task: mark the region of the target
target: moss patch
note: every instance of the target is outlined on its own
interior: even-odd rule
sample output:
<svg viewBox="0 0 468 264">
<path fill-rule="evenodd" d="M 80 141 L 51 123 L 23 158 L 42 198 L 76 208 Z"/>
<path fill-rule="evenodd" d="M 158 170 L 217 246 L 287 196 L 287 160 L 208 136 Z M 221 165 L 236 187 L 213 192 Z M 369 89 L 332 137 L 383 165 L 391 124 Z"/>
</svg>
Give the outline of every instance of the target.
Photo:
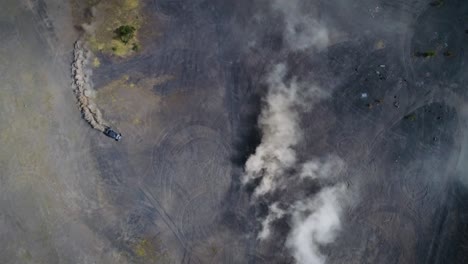
<svg viewBox="0 0 468 264">
<path fill-rule="evenodd" d="M 124 8 L 128 10 L 130 10 L 135 9 L 139 7 L 139 0 L 125 0 L 124 3 Z"/>
<path fill-rule="evenodd" d="M 161 246 L 161 241 L 158 239 L 152 238 L 154 239 L 141 239 L 133 245 L 133 251 L 137 258 L 145 263 L 167 263 L 172 262 L 168 254 Z"/>
<path fill-rule="evenodd" d="M 97 68 L 98 67 L 100 66 L 100 62 L 99 58 L 95 57 L 93 60 L 93 67 Z"/>
<path fill-rule="evenodd" d="M 435 7 L 441 7 L 444 3 L 444 1 L 442 0 L 438 0 L 430 2 L 430 6 Z"/>
<path fill-rule="evenodd" d="M 414 53 L 416 54 L 413 54 L 417 57 L 430 58 L 436 56 L 436 52 L 435 51 L 431 51 L 419 52 L 420 51 Z"/>
<path fill-rule="evenodd" d="M 418 118 L 417 117 L 414 113 L 410 113 L 412 114 L 409 114 L 405 116 L 404 115 L 404 119 L 412 121 L 414 121 Z"/>
</svg>

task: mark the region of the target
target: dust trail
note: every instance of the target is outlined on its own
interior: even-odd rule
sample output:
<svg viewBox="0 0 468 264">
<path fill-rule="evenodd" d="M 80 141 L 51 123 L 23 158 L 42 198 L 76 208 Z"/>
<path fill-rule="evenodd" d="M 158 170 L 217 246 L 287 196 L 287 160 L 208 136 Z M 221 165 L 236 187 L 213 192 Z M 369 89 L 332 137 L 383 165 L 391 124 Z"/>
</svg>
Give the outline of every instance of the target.
<svg viewBox="0 0 468 264">
<path fill-rule="evenodd" d="M 90 61 L 91 53 L 85 46 L 81 40 L 77 40 L 74 46 L 74 59 L 72 67 L 72 72 L 73 82 L 72 86 L 77 97 L 78 103 L 84 119 L 94 128 L 102 132 L 109 126 L 103 118 L 100 110 L 94 102 L 95 94 L 90 78 L 92 71 L 88 66 Z"/>
</svg>

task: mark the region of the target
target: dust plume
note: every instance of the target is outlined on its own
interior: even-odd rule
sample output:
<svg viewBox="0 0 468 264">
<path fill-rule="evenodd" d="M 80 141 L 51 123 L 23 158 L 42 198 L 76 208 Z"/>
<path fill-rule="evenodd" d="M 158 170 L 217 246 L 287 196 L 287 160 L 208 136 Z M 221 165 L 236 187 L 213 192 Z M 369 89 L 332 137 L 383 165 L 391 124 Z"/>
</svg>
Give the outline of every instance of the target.
<svg viewBox="0 0 468 264">
<path fill-rule="evenodd" d="M 325 48 L 329 43 L 329 33 L 326 26 L 312 15 L 303 11 L 308 9 L 304 5 L 304 1 L 296 0 L 285 1 L 281 0 L 275 0 L 271 2 L 273 10 L 280 12 L 282 15 L 285 23 L 284 36 L 290 48 L 294 50 L 302 50 L 310 48 L 314 48 L 319 50 Z"/>
<path fill-rule="evenodd" d="M 261 240 L 267 239 L 271 234 L 271 223 L 275 221 L 284 217 L 286 213 L 285 211 L 280 208 L 279 207 L 277 202 L 270 205 L 269 209 L 269 213 L 262 223 L 262 228 L 257 237 Z"/>
<path fill-rule="evenodd" d="M 259 119 L 259 124 L 262 134 L 262 139 L 254 154 L 248 158 L 245 167 L 244 183 L 248 183 L 258 179 L 260 184 L 254 189 L 253 202 L 261 198 L 269 204 L 269 213 L 261 222 L 261 229 L 257 236 L 260 241 L 267 240 L 273 232 L 272 223 L 285 218 L 289 219 L 291 228 L 286 241 L 287 246 L 298 263 L 311 264 L 316 264 L 324 263 L 325 258 L 320 252 L 320 247 L 333 241 L 340 226 L 340 219 L 346 188 L 340 183 L 326 187 L 311 197 L 294 197 L 294 193 L 288 193 L 287 187 L 292 188 L 293 183 L 308 180 L 332 182 L 336 180 L 345 167 L 345 162 L 336 155 L 327 154 L 320 158 L 318 157 L 299 163 L 295 147 L 305 138 L 300 125 L 300 114 L 311 109 L 317 102 L 326 98 L 329 94 L 324 90 L 314 85 L 299 84 L 294 77 L 291 81 L 285 82 L 287 68 L 283 63 L 275 66 L 266 79 L 268 90 L 263 102 L 263 106 Z M 275 200 L 265 197 L 278 191 L 284 195 Z"/>
<path fill-rule="evenodd" d="M 329 155 L 324 158 L 320 159 L 316 158 L 306 162 L 302 165 L 302 169 L 300 175 L 301 178 L 320 179 L 328 179 L 336 177 L 342 170 L 345 165 L 343 161 L 338 157 L 333 155 Z"/>
<path fill-rule="evenodd" d="M 287 221 L 289 227 L 284 241 L 275 243 L 283 243 L 298 264 L 324 264 L 327 258 L 321 253 L 321 248 L 333 242 L 340 228 L 342 211 L 348 197 L 346 186 L 339 182 L 340 177 L 347 164 L 339 157 L 330 152 L 304 161 L 298 155 L 297 148 L 304 140 L 305 135 L 300 125 L 301 115 L 313 110 L 314 106 L 330 96 L 330 90 L 310 83 L 299 82 L 297 78 L 291 75 L 286 64 L 279 63 L 266 75 L 265 82 L 268 88 L 262 102 L 262 108 L 258 121 L 258 125 L 262 136 L 260 144 L 252 155 L 246 161 L 242 180 L 244 184 L 254 182 L 258 184 L 253 191 L 252 203 L 260 202 L 268 206 L 268 214 L 259 219 L 260 227 L 257 237 L 260 242 L 278 241 L 276 222 Z M 319 52 L 328 46 L 330 42 L 328 29 L 315 18 L 302 12 L 304 8 L 298 0 L 289 1 L 273 0 L 271 8 L 283 16 L 284 23 L 283 36 L 290 50 L 297 52 Z M 317 186 L 325 186 L 311 194 L 305 188 L 312 182 Z"/>
<path fill-rule="evenodd" d="M 267 94 L 263 101 L 264 105 L 259 120 L 259 125 L 262 132 L 262 142 L 257 148 L 254 155 L 250 156 L 247 161 L 245 167 L 246 174 L 243 179 L 244 184 L 257 178 L 263 178 L 260 184 L 254 191 L 254 196 L 260 196 L 275 190 L 281 182 L 281 177 L 286 170 L 292 167 L 296 164 L 296 153 L 293 148 L 298 144 L 303 137 L 302 131 L 299 126 L 299 113 L 308 109 L 312 101 L 326 97 L 327 93 L 314 86 L 307 89 L 301 88 L 294 78 L 288 85 L 283 80 L 286 73 L 286 66 L 279 63 L 267 77 L 267 82 L 269 89 Z"/>
<path fill-rule="evenodd" d="M 262 177 L 262 182 L 255 190 L 255 196 L 262 195 L 275 189 L 277 182 L 284 171 L 292 166 L 296 163 L 296 152 L 292 149 L 303 136 L 298 126 L 298 113 L 294 109 L 298 100 L 298 86 L 293 82 L 290 86 L 278 81 L 284 77 L 285 73 L 285 65 L 277 65 L 273 71 L 268 77 L 267 82 L 270 88 L 264 100 L 264 107 L 258 122 L 262 132 L 262 143 L 257 148 L 255 154 L 248 158 L 245 166 L 246 174 L 244 178 L 244 184 L 256 178 Z"/>
<path fill-rule="evenodd" d="M 292 229 L 289 234 L 285 245 L 291 250 L 294 257 L 299 264 L 320 264 L 325 263 L 326 258 L 320 251 L 320 247 L 328 244 L 334 241 L 339 230 L 341 223 L 340 219 L 346 194 L 346 188 L 342 183 L 332 187 L 327 187 L 322 190 L 313 198 L 302 201 L 298 201 L 292 205 L 291 211 L 292 223 Z"/>
<path fill-rule="evenodd" d="M 88 66 L 90 59 L 91 53 L 84 45 L 80 39 L 75 43 L 74 50 L 74 59 L 72 67 L 72 73 L 73 81 L 72 86 L 77 97 L 78 103 L 84 119 L 94 128 L 102 132 L 107 128 L 107 122 L 103 118 L 101 113 L 94 101 L 95 93 L 90 78 L 92 72 Z"/>
<path fill-rule="evenodd" d="M 334 241 L 341 227 L 341 218 L 343 209 L 348 203 L 350 196 L 346 187 L 343 183 L 336 183 L 325 187 L 310 197 L 295 197 L 292 200 L 285 196 L 294 196 L 297 189 L 293 190 L 269 205 L 268 214 L 261 222 L 261 229 L 257 236 L 260 241 L 267 241 L 275 231 L 272 225 L 275 221 L 287 219 L 289 223 L 290 229 L 286 238 L 285 246 L 289 249 L 296 262 L 300 264 L 324 264 L 327 258 L 320 252 L 320 248 Z M 345 163 L 338 156 L 330 155 L 325 158 L 319 159 L 314 159 L 301 165 L 302 169 L 300 173 L 292 176 L 293 178 L 286 181 L 289 186 L 293 186 L 292 181 L 296 181 L 300 182 L 306 178 L 313 179 L 318 181 L 325 180 L 330 181 L 330 179 L 337 176 L 345 168 Z M 281 202 L 282 207 L 278 206 Z M 289 203 L 280 201 L 289 201 Z"/>
</svg>

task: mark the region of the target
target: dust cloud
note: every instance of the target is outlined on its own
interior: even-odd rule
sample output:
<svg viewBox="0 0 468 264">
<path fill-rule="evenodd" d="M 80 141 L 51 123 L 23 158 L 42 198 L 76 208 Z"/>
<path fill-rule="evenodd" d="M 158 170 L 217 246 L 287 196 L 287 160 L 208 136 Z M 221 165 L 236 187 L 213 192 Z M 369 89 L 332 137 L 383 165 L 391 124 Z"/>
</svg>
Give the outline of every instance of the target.
<svg viewBox="0 0 468 264">
<path fill-rule="evenodd" d="M 320 252 L 320 247 L 328 244 L 334 241 L 341 226 L 341 216 L 346 195 L 346 188 L 342 183 L 332 187 L 327 187 L 323 189 L 314 197 L 305 201 L 298 201 L 291 206 L 292 223 L 292 227 L 287 239 L 286 246 L 291 250 L 294 257 L 298 263 L 305 264 L 320 264 L 325 263 L 326 259 L 324 255 Z"/>
<path fill-rule="evenodd" d="M 258 125 L 262 136 L 260 144 L 252 155 L 246 161 L 242 180 L 244 184 L 257 183 L 250 201 L 254 204 L 259 202 L 268 204 L 268 212 L 266 216 L 258 219 L 261 227 L 257 235 L 258 241 L 263 242 L 276 237 L 274 223 L 278 221 L 287 221 L 289 228 L 284 244 L 298 264 L 324 264 L 327 258 L 321 253 L 321 247 L 333 243 L 341 227 L 342 212 L 349 196 L 346 186 L 338 181 L 339 176 L 346 168 L 346 163 L 339 157 L 331 153 L 325 153 L 319 157 L 315 157 L 305 161 L 300 160 L 296 148 L 306 139 L 299 122 L 302 114 L 312 111 L 317 103 L 327 99 L 330 95 L 331 90 L 314 84 L 299 82 L 297 78 L 288 73 L 288 66 L 284 63 L 277 63 L 264 79 L 268 89 L 263 99 Z M 312 53 L 323 51 L 330 44 L 329 29 L 317 19 L 302 12 L 303 6 L 299 0 L 287 1 L 273 0 L 270 9 L 280 14 L 284 21 L 283 37 L 289 50 Z M 297 193 L 306 193 L 302 183 L 314 181 L 322 188 L 312 194 L 301 195 Z"/>
<path fill-rule="evenodd" d="M 285 72 L 285 65 L 277 65 L 273 71 L 269 76 L 267 81 L 270 88 L 264 100 L 264 107 L 258 122 L 262 132 L 262 143 L 257 148 L 255 154 L 248 159 L 245 166 L 246 174 L 243 180 L 246 183 L 257 178 L 262 177 L 262 182 L 255 190 L 254 196 L 263 195 L 276 189 L 279 180 L 284 171 L 292 166 L 296 164 L 296 154 L 293 148 L 302 139 L 302 133 L 298 124 L 299 114 L 294 108 L 298 107 L 300 99 L 297 84 L 294 82 L 289 85 L 284 84 L 281 80 L 284 76 Z"/>
<path fill-rule="evenodd" d="M 283 17 L 285 25 L 284 34 L 285 39 L 292 50 L 302 50 L 312 48 L 320 50 L 326 47 L 329 43 L 329 30 L 322 22 L 311 15 L 302 11 L 307 9 L 304 8 L 304 1 L 294 0 L 287 1 L 275 0 L 272 3 L 272 9 L 281 13 Z"/>
<path fill-rule="evenodd" d="M 314 85 L 299 84 L 294 78 L 289 82 L 284 82 L 287 68 L 283 63 L 275 66 L 266 79 L 269 88 L 264 100 L 264 104 L 259 119 L 259 124 L 262 134 L 262 139 L 254 154 L 248 158 L 245 167 L 244 184 L 260 179 L 260 183 L 255 189 L 252 197 L 254 202 L 260 198 L 265 199 L 267 194 L 272 194 L 279 190 L 286 190 L 290 185 L 290 181 L 302 181 L 309 178 L 317 181 L 334 179 L 343 171 L 346 165 L 338 156 L 327 154 L 320 158 L 315 158 L 299 164 L 295 148 L 304 138 L 303 132 L 299 124 L 300 114 L 311 109 L 315 103 L 328 97 L 328 93 Z M 325 187 L 313 196 L 287 203 L 282 202 L 282 197 L 274 201 L 269 201 L 269 213 L 261 222 L 262 229 L 257 236 L 259 240 L 267 240 L 273 231 L 271 225 L 274 221 L 284 218 L 289 218 L 291 227 L 286 244 L 298 263 L 312 264 L 325 262 L 325 258 L 319 251 L 320 246 L 332 243 L 340 226 L 340 217 L 346 194 L 346 189 L 342 184 Z M 298 172 L 291 175 L 290 170 L 297 170 Z M 282 208 L 278 207 L 281 202 Z"/>
</svg>

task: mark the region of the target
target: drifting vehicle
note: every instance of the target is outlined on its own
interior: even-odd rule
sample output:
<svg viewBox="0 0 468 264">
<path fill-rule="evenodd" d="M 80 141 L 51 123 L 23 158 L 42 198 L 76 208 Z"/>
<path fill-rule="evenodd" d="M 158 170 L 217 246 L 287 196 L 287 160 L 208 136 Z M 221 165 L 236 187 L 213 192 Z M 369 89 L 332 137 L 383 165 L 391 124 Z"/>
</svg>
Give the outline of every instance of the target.
<svg viewBox="0 0 468 264">
<path fill-rule="evenodd" d="M 107 127 L 104 132 L 105 135 L 111 138 L 112 138 L 117 141 L 120 141 L 122 137 L 122 134 L 117 132 L 111 128 L 109 127 Z"/>
</svg>

